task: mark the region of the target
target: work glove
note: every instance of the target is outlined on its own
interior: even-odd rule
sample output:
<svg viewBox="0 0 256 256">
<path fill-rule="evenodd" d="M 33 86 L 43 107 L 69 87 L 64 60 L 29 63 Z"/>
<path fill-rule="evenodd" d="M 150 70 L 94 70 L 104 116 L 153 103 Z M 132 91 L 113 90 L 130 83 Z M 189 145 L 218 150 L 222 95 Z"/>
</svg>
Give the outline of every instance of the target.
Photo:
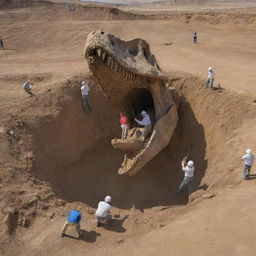
<svg viewBox="0 0 256 256">
<path fill-rule="evenodd" d="M 187 156 L 185 156 L 182 161 L 183 164 L 185 165 L 187 161 Z"/>
</svg>

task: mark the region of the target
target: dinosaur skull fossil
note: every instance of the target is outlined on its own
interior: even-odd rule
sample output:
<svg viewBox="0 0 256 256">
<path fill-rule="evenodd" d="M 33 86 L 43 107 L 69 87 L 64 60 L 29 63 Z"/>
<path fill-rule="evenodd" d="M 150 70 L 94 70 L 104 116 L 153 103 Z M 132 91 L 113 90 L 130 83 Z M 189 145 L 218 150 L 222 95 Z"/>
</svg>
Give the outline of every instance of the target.
<svg viewBox="0 0 256 256">
<path fill-rule="evenodd" d="M 85 47 L 85 56 L 88 62 L 90 70 L 96 78 L 104 95 L 120 109 L 128 117 L 130 128 L 126 139 L 119 139 L 115 138 L 111 142 L 113 146 L 125 152 L 124 160 L 118 172 L 119 174 L 132 176 L 136 173 L 165 147 L 169 144 L 171 138 L 176 127 L 178 118 L 176 102 L 175 91 L 167 86 L 168 79 L 161 71 L 154 56 L 150 51 L 148 43 L 144 40 L 140 39 L 136 39 L 129 41 L 124 41 L 110 34 L 100 31 L 93 31 L 88 35 Z M 136 123 L 133 119 L 140 114 L 143 109 L 150 115 L 152 126 L 152 130 L 147 137 L 144 132 L 145 128 L 136 127 Z"/>
</svg>

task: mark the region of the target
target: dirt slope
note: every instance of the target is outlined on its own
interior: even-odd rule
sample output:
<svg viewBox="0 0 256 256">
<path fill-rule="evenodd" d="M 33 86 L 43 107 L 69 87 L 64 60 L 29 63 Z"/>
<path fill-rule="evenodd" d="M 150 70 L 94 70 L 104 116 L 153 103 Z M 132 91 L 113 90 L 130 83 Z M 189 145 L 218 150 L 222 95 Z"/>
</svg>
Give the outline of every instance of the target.
<svg viewBox="0 0 256 256">
<path fill-rule="evenodd" d="M 160 251 L 162 256 L 170 252 L 175 255 L 199 252 L 199 255 L 225 254 L 252 255 L 255 250 L 251 242 L 250 227 L 254 222 L 252 217 L 255 180 L 249 181 L 249 185 L 241 179 L 241 156 L 246 148 L 254 148 L 256 140 L 254 129 L 256 123 L 255 84 L 255 28 L 250 25 L 250 14 L 241 13 L 245 27 L 230 23 L 230 16 L 222 14 L 222 22 L 216 22 L 216 16 L 196 14 L 189 18 L 183 15 L 165 20 L 133 20 L 133 16 L 111 15 L 108 9 L 81 9 L 77 13 L 64 8 L 34 7 L 0 11 L 0 28 L 7 50 L 0 50 L 0 105 L 1 185 L 0 217 L 2 225 L 0 253 L 8 255 L 56 255 L 79 255 L 86 253 L 93 255 L 125 255 L 129 254 L 152 255 Z M 180 118 L 179 124 L 171 143 L 137 175 L 129 179 L 119 177 L 116 172 L 121 160 L 121 154 L 110 147 L 110 139 L 120 132 L 118 124 L 118 109 L 105 99 L 92 78 L 93 87 L 91 97 L 94 111 L 85 115 L 82 109 L 79 85 L 89 71 L 83 56 L 83 45 L 87 34 L 94 29 L 103 29 L 125 39 L 141 37 L 148 41 L 162 68 L 170 76 L 170 83 L 179 91 L 181 102 L 179 110 Z M 191 143 L 190 158 L 196 162 L 196 185 L 200 187 L 189 200 L 187 194 L 177 196 L 174 192 L 182 178 L 179 163 Z M 79 205 L 84 217 L 82 224 L 84 233 L 81 241 L 67 238 L 63 240 L 57 236 L 68 211 Z M 115 219 L 110 230 L 95 227 L 94 210 L 98 201 L 108 193 L 112 195 Z M 221 83 L 223 90 L 210 91 L 203 88 L 207 69 L 211 64 L 217 73 L 216 84 Z M 28 97 L 21 88 L 22 83 L 28 78 L 34 82 L 33 90 L 38 96 L 38 100 Z M 199 32 L 199 45 L 191 45 L 191 32 L 195 27 Z M 205 194 L 217 196 L 207 201 L 201 197 Z M 235 234 L 235 228 L 241 230 L 241 234 Z M 217 246 L 211 244 L 219 238 Z M 9 131 L 14 131 L 14 136 L 10 135 Z M 187 243 L 183 246 L 184 236 Z M 169 46 L 164 44 L 171 41 Z"/>
</svg>

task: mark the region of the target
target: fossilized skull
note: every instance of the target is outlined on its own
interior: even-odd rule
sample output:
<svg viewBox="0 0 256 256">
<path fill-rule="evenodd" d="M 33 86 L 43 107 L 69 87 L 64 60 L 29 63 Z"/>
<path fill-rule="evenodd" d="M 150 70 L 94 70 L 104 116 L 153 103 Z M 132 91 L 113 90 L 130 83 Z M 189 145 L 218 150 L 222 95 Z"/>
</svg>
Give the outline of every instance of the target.
<svg viewBox="0 0 256 256">
<path fill-rule="evenodd" d="M 130 126 L 127 138 L 122 140 L 116 138 L 111 141 L 113 146 L 125 152 L 124 160 L 118 172 L 120 174 L 132 175 L 136 173 L 165 147 L 168 145 L 171 138 L 176 127 L 178 118 L 177 109 L 174 98 L 175 92 L 168 87 L 167 78 L 160 69 L 154 55 L 151 54 L 148 43 L 144 40 L 140 39 L 136 39 L 129 41 L 124 41 L 110 34 L 100 31 L 93 31 L 88 35 L 85 47 L 85 55 L 91 71 L 98 81 L 102 91 L 108 99 L 119 107 L 120 111 L 124 112 L 129 120 Z M 139 116 L 142 110 L 145 110 L 150 116 L 152 124 L 152 130 L 148 136 L 144 136 L 144 128 L 136 125 L 134 118 Z"/>
</svg>

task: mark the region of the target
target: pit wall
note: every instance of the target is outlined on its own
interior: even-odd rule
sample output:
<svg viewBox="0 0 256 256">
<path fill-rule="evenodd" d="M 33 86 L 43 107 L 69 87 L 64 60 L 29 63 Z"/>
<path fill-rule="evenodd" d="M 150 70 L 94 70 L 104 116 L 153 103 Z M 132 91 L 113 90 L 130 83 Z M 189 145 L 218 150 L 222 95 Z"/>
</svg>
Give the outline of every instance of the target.
<svg viewBox="0 0 256 256">
<path fill-rule="evenodd" d="M 204 177 L 200 184 L 206 184 L 211 188 L 219 189 L 226 185 L 236 185 L 242 182 L 241 175 L 242 164 L 241 158 L 247 148 L 253 148 L 256 142 L 256 138 L 254 132 L 256 121 L 255 115 L 256 113 L 256 104 L 255 97 L 246 94 L 240 95 L 225 90 L 225 88 L 217 88 L 213 91 L 210 89 L 205 89 L 205 81 L 189 75 L 177 72 L 169 74 L 171 85 L 176 87 L 180 95 L 183 99 L 190 107 L 195 115 L 196 120 L 203 126 L 206 144 L 205 160 L 207 165 Z M 190 157 L 194 156 L 196 159 L 196 153 L 199 141 L 195 141 L 191 144 L 190 153 Z M 189 137 L 193 140 L 194 135 L 192 131 Z M 185 121 L 187 126 L 192 125 Z"/>
<path fill-rule="evenodd" d="M 186 204 L 189 196 L 179 197 L 174 193 L 183 177 L 180 167 L 180 162 L 189 149 L 188 157 L 195 162 L 196 188 L 203 184 L 212 189 L 220 189 L 225 185 L 238 185 L 241 181 L 241 156 L 246 148 L 254 145 L 252 138 L 248 140 L 249 134 L 253 132 L 252 122 L 255 122 L 256 105 L 252 97 L 244 95 L 236 95 L 224 90 L 216 90 L 204 89 L 204 80 L 182 73 L 170 73 L 170 86 L 175 86 L 180 96 L 179 115 L 178 125 L 169 145 L 144 167 L 139 173 L 132 177 L 120 177 L 117 173 L 123 158 L 122 153 L 112 148 L 110 142 L 112 138 L 120 136 L 119 117 L 119 110 L 105 98 L 94 80 L 90 80 L 93 85 L 90 96 L 92 102 L 93 112 L 83 113 L 79 84 L 75 83 L 70 101 L 66 103 L 59 115 L 41 126 L 34 135 L 35 143 L 35 159 L 32 171 L 37 178 L 48 182 L 57 196 L 67 201 L 81 201 L 93 207 L 108 193 L 113 197 L 115 206 L 121 208 L 135 207 L 141 209 L 149 208 L 159 205 L 175 205 Z"/>
<path fill-rule="evenodd" d="M 61 169 L 70 169 L 69 167 L 80 161 L 83 153 L 90 149 L 91 149 L 101 141 L 108 139 L 110 146 L 110 140 L 114 134 L 118 132 L 120 128 L 116 121 L 119 117 L 119 113 L 103 95 L 97 85 L 96 81 L 90 80 L 91 87 L 90 92 L 90 102 L 92 107 L 92 111 L 84 112 L 83 107 L 83 102 L 81 96 L 80 83 L 71 80 L 71 85 L 73 88 L 69 96 L 69 100 L 65 104 L 59 115 L 44 123 L 37 129 L 34 135 L 35 155 L 35 159 L 33 169 L 34 174 L 40 179 L 48 181 L 50 180 L 53 187 L 58 188 L 58 180 L 61 179 Z M 57 168 L 60 172 L 54 172 Z M 95 161 L 101 161 L 99 158 Z"/>
</svg>

